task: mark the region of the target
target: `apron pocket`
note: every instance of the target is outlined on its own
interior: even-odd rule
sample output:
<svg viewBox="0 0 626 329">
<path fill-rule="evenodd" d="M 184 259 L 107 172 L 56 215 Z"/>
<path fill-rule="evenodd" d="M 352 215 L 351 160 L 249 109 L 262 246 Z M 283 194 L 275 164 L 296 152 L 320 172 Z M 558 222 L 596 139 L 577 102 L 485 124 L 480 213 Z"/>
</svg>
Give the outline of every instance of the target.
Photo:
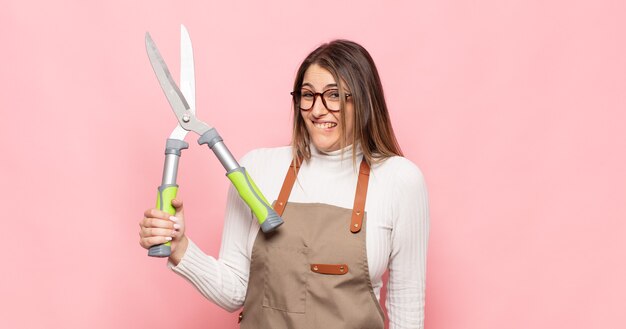
<svg viewBox="0 0 626 329">
<path fill-rule="evenodd" d="M 309 266 L 306 255 L 307 248 L 279 248 L 267 246 L 267 260 L 265 264 L 265 276 L 263 306 L 290 313 L 305 313 L 306 287 L 306 279 L 309 272 Z"/>
</svg>

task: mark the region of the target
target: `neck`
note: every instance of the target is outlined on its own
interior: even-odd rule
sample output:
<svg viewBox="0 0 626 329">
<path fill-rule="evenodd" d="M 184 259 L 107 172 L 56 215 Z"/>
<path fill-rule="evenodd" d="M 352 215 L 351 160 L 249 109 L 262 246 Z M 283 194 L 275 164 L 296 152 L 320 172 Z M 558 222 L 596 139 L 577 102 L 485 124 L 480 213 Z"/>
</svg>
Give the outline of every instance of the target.
<svg viewBox="0 0 626 329">
<path fill-rule="evenodd" d="M 342 149 L 331 151 L 322 151 L 314 147 L 314 145 L 311 145 L 311 162 L 319 164 L 335 165 L 343 167 L 347 166 L 351 166 L 354 164 L 358 165 L 363 153 L 360 145 L 357 144 L 353 160 L 353 153 L 354 145 L 349 145 Z"/>
</svg>

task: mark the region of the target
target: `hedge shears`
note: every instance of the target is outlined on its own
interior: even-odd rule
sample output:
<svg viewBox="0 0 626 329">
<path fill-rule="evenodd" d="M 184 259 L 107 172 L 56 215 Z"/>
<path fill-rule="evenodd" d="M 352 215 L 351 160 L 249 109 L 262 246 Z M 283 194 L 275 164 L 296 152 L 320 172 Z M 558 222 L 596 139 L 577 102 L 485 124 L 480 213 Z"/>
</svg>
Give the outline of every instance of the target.
<svg viewBox="0 0 626 329">
<path fill-rule="evenodd" d="M 182 150 L 187 149 L 189 145 L 184 139 L 188 132 L 192 131 L 201 136 L 198 140 L 199 145 L 207 144 L 226 170 L 226 175 L 232 183 L 241 197 L 250 208 L 258 220 L 263 232 L 271 232 L 283 223 L 282 219 L 272 208 L 247 172 L 245 168 L 240 166 L 226 146 L 215 128 L 204 122 L 197 119 L 195 115 L 195 82 L 193 52 L 190 38 L 187 29 L 181 24 L 181 48 L 180 89 L 173 79 L 165 63 L 149 33 L 146 33 L 145 40 L 148 57 L 162 89 L 178 120 L 178 124 L 166 141 L 165 160 L 161 185 L 159 186 L 156 207 L 173 215 L 176 211 L 170 203 L 176 196 L 178 189 L 176 181 L 178 165 Z M 171 242 L 154 246 L 149 249 L 148 255 L 155 257 L 168 257 L 171 253 Z"/>
</svg>

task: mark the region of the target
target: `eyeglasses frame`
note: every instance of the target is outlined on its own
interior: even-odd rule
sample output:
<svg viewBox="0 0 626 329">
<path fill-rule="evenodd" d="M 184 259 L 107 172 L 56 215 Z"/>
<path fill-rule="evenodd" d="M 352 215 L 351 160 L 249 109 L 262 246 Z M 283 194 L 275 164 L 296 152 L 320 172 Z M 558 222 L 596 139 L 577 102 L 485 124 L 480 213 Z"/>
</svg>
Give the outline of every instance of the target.
<svg viewBox="0 0 626 329">
<path fill-rule="evenodd" d="M 313 101 L 311 107 L 307 109 L 302 109 L 304 108 L 300 107 L 300 103 L 297 99 L 301 96 L 301 91 L 293 91 L 289 93 L 293 96 L 295 104 L 298 104 L 299 109 L 303 111 L 307 111 L 311 110 L 314 106 L 318 96 L 320 97 L 325 108 L 330 112 L 339 112 L 342 110 L 331 110 L 327 105 L 323 95 L 328 92 L 338 90 L 336 91 L 340 91 L 337 89 L 329 89 L 321 93 L 317 92 L 310 91 L 313 93 Z M 351 93 L 345 93 L 344 95 L 346 101 L 348 99 L 347 98 L 352 96 Z"/>
</svg>

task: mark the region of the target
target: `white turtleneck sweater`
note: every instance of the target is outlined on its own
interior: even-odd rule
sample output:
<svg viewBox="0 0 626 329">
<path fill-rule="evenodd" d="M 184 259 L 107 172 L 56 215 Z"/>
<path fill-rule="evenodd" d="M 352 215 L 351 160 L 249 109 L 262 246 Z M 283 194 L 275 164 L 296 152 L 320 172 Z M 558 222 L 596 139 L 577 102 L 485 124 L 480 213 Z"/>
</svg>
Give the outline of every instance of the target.
<svg viewBox="0 0 626 329">
<path fill-rule="evenodd" d="M 392 157 L 379 164 L 372 164 L 365 210 L 367 214 L 366 241 L 367 254 L 371 280 L 376 297 L 380 299 L 383 273 L 389 268 L 388 292 L 386 304 L 391 329 L 410 328 L 423 328 L 425 289 L 426 251 L 429 228 L 429 217 L 426 188 L 422 174 L 414 164 L 402 157 Z M 228 311 L 235 311 L 243 306 L 246 294 L 252 248 L 260 226 L 249 209 L 239 197 L 235 189 L 231 187 L 228 195 L 221 249 L 217 259 L 204 253 L 191 240 L 182 259 L 177 266 L 167 263 L 171 269 L 188 280 L 207 298 Z M 302 165 L 288 201 L 304 203 L 322 203 L 352 209 L 358 174 L 358 166 L 363 153 L 358 152 L 356 167 L 353 166 L 352 147 L 329 153 L 322 153 L 312 148 L 312 158 Z M 254 150 L 246 155 L 241 162 L 270 203 L 277 198 L 292 157 L 291 146 L 275 148 Z"/>
</svg>

